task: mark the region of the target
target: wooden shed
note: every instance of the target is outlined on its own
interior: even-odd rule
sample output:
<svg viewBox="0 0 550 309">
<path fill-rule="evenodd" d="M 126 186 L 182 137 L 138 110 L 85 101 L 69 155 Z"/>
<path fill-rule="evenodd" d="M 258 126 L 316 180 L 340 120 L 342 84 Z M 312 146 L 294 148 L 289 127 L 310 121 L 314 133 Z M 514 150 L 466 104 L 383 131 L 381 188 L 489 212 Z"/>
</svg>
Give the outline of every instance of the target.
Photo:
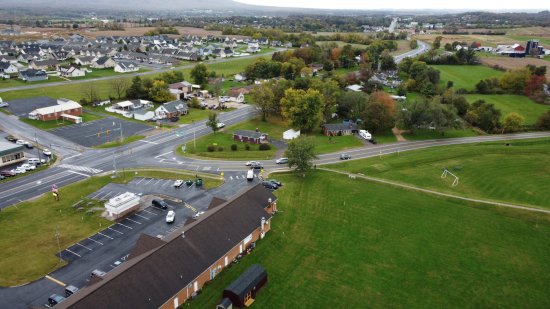
<svg viewBox="0 0 550 309">
<path fill-rule="evenodd" d="M 223 297 L 230 299 L 234 306 L 239 308 L 248 307 L 253 303 L 257 293 L 267 282 L 268 278 L 266 270 L 260 264 L 254 264 L 247 269 L 243 274 L 229 285 L 223 292 Z"/>
</svg>

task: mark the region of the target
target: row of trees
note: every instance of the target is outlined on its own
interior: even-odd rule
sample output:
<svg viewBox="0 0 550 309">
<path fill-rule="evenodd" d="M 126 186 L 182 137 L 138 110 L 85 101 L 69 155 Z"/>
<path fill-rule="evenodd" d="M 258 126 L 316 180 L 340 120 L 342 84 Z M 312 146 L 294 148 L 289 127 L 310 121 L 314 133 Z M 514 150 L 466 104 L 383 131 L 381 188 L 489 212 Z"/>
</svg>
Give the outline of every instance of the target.
<svg viewBox="0 0 550 309">
<path fill-rule="evenodd" d="M 545 96 L 543 90 L 543 86 L 546 82 L 546 66 L 538 66 L 528 65 L 527 67 L 508 71 L 499 78 L 490 78 L 479 81 L 475 87 L 477 92 L 481 94 L 502 94 L 506 93 L 511 94 L 525 95 L 537 102 L 542 103 L 545 101 Z"/>
</svg>

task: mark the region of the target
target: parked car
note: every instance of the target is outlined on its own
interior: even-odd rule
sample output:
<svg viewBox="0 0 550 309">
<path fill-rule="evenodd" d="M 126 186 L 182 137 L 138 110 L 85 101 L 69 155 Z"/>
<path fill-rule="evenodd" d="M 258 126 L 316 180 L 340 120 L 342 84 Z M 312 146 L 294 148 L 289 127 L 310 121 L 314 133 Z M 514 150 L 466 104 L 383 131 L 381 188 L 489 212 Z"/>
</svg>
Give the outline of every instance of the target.
<svg viewBox="0 0 550 309">
<path fill-rule="evenodd" d="M 276 160 L 276 164 L 287 164 L 288 162 L 288 158 L 284 157 L 282 158 L 280 158 Z"/>
<path fill-rule="evenodd" d="M 20 145 L 24 145 L 28 144 L 28 142 L 24 140 L 20 139 L 18 139 L 17 141 L 16 139 L 16 144 Z"/>
<path fill-rule="evenodd" d="M 62 296 L 57 294 L 52 294 L 48 299 L 48 305 L 53 306 L 54 306 L 61 302 L 65 300 L 66 299 Z"/>
<path fill-rule="evenodd" d="M 174 187 L 179 188 L 183 185 L 184 181 L 182 180 L 176 180 L 174 184 Z"/>
<path fill-rule="evenodd" d="M 0 176 L 0 180 L 2 180 L 6 178 L 5 176 L 1 175 Z"/>
<path fill-rule="evenodd" d="M 263 181 L 262 184 L 264 187 L 270 190 L 276 190 L 278 188 L 277 185 L 269 181 Z"/>
<path fill-rule="evenodd" d="M 248 166 L 257 165 L 257 164 L 261 164 L 260 162 L 256 161 L 249 161 L 244 165 Z"/>
<path fill-rule="evenodd" d="M 168 212 L 166 216 L 166 222 L 169 223 L 173 223 L 175 219 L 175 212 L 172 210 L 168 211 Z"/>
<path fill-rule="evenodd" d="M 216 124 L 217 128 L 221 129 L 219 128 L 224 128 L 225 127 L 225 123 L 221 122 L 219 122 Z"/>
<path fill-rule="evenodd" d="M 72 285 L 67 285 L 65 288 L 65 297 L 68 297 L 72 295 L 78 291 L 79 289 L 76 287 Z"/>
<path fill-rule="evenodd" d="M 10 105 L 6 102 L 0 102 L 0 107 L 7 107 Z"/>
<path fill-rule="evenodd" d="M 42 150 L 43 154 L 47 156 L 51 156 L 52 154 L 52 153 L 48 148 L 47 150 L 46 148 Z"/>
<path fill-rule="evenodd" d="M 283 186 L 281 185 L 283 184 L 279 181 L 275 179 L 268 179 L 266 180 L 273 183 L 279 187 Z"/>
<path fill-rule="evenodd" d="M 340 156 L 340 160 L 346 160 L 351 159 L 351 155 L 347 154 L 341 154 Z"/>
<path fill-rule="evenodd" d="M 5 171 L 0 171 L 0 175 L 4 177 L 12 177 L 16 175 L 16 173 L 12 171 L 4 170 Z"/>
<path fill-rule="evenodd" d="M 169 119 L 171 122 L 175 122 L 179 121 L 179 117 L 177 116 L 173 116 L 175 117 L 172 117 Z"/>
<path fill-rule="evenodd" d="M 11 171 L 14 172 L 16 174 L 22 174 L 26 173 L 26 169 L 25 169 L 21 167 L 18 167 L 15 169 Z"/>
<path fill-rule="evenodd" d="M 36 166 L 32 164 L 24 163 L 26 164 L 21 165 L 20 168 L 25 169 L 27 171 L 35 170 L 36 168 Z"/>
<path fill-rule="evenodd" d="M 32 144 L 27 142 L 25 145 L 26 148 L 29 149 L 33 149 L 34 147 Z"/>
<path fill-rule="evenodd" d="M 152 206 L 162 209 L 166 209 L 168 208 L 168 204 L 165 201 L 161 200 L 154 199 L 153 201 L 152 199 Z"/>
<path fill-rule="evenodd" d="M 4 138 L 7 140 L 7 141 L 15 143 L 17 140 L 17 138 L 13 137 L 15 136 L 9 135 Z"/>
</svg>

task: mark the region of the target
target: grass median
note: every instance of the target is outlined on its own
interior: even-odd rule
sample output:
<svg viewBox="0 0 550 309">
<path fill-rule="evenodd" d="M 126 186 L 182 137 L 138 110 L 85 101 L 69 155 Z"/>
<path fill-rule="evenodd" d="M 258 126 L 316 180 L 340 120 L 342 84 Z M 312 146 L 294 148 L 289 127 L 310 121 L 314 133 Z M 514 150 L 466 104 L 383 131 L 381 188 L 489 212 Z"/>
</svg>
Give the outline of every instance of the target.
<svg viewBox="0 0 550 309">
<path fill-rule="evenodd" d="M 55 201 L 50 193 L 44 194 L 38 198 L 30 201 L 26 201 L 4 209 L 0 213 L 0 279 L 0 286 L 13 286 L 23 284 L 37 279 L 65 265 L 55 254 L 73 244 L 109 226 L 112 222 L 100 217 L 101 210 L 89 215 L 86 210 L 96 207 L 102 207 L 103 204 L 92 201 L 91 205 L 84 204 L 84 211 L 78 211 L 73 206 L 90 194 L 111 182 L 126 183 L 136 176 L 169 179 L 193 179 L 196 173 L 176 170 L 133 169 L 120 172 L 118 177 L 114 179 L 109 176 L 97 176 L 60 188 L 60 201 Z M 206 174 L 199 174 L 203 179 L 204 188 L 209 189 L 221 185 L 224 181 L 219 177 Z M 59 235 L 59 246 L 55 235 Z"/>
</svg>

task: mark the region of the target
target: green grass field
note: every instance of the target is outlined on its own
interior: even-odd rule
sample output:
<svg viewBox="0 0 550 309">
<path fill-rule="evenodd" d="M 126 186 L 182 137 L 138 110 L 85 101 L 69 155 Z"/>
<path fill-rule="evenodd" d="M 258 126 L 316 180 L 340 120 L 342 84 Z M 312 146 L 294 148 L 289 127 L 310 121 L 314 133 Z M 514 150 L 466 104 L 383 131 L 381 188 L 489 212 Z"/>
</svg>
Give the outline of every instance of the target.
<svg viewBox="0 0 550 309">
<path fill-rule="evenodd" d="M 75 123 L 65 120 L 61 120 L 55 121 L 57 120 L 45 121 L 36 120 L 25 118 L 20 118 L 21 121 L 43 130 L 47 130 L 63 126 L 72 125 Z M 83 122 L 87 122 L 97 120 L 104 117 L 94 114 L 84 112 L 82 115 Z"/>
<path fill-rule="evenodd" d="M 137 174 L 133 171 L 119 173 L 119 178 L 113 179 L 108 176 L 94 177 L 59 189 L 61 200 L 57 203 L 49 193 L 43 195 L 37 199 L 20 203 L 15 206 L 3 209 L 0 213 L 0 268 L 0 286 L 14 286 L 32 281 L 64 265 L 55 255 L 59 251 L 55 236 L 56 230 L 60 235 L 60 246 L 62 250 L 74 243 L 113 224 L 99 216 L 99 211 L 91 215 L 73 209 L 73 205 L 110 182 L 127 183 L 135 176 L 151 177 L 167 179 L 193 178 L 196 173 L 166 170 L 166 171 L 137 170 Z M 205 189 L 213 188 L 219 186 L 223 181 L 216 177 L 201 174 L 204 180 Z M 92 201 L 93 205 L 84 207 L 88 209 L 94 207 L 102 207 L 103 204 Z"/>
<path fill-rule="evenodd" d="M 195 308 L 214 308 L 226 287 L 254 262 L 266 267 L 269 276 L 268 283 L 257 295 L 253 308 L 451 308 L 480 307 L 541 308 L 550 306 L 547 285 L 550 279 L 550 267 L 548 252 L 550 248 L 550 218 L 502 211 L 489 207 L 473 207 L 458 201 L 434 197 L 326 172 L 316 171 L 307 175 L 305 179 L 294 175 L 275 175 L 285 186 L 277 192 L 279 213 L 272 219 L 271 230 L 251 254 L 215 278 L 189 306 Z"/>
<path fill-rule="evenodd" d="M 440 71 L 440 84 L 445 86 L 449 80 L 454 81 L 454 89 L 458 89 L 463 88 L 469 90 L 474 90 L 476 85 L 480 80 L 493 77 L 499 77 L 504 73 L 502 72 L 485 66 L 479 65 L 433 65 L 433 67 Z"/>
<path fill-rule="evenodd" d="M 512 146 L 504 146 L 505 142 L 498 142 L 435 147 L 428 149 L 402 152 L 385 156 L 347 162 L 329 166 L 333 168 L 414 185 L 438 191 L 464 196 L 494 200 L 546 208 L 550 208 L 550 191 L 546 188 L 550 180 L 550 166 L 546 163 L 550 158 L 550 139 L 511 141 Z M 441 178 L 443 168 L 447 168 L 459 178 L 459 185 L 452 187 L 453 177 Z"/>
<path fill-rule="evenodd" d="M 4 80 L 0 79 L 0 88 L 6 88 L 22 86 L 38 84 L 45 84 L 55 82 L 65 81 L 62 79 L 56 76 L 48 76 L 47 80 L 31 82 L 26 82 L 22 80 L 18 79 L 8 79 Z"/>
<path fill-rule="evenodd" d="M 525 118 L 524 125 L 533 125 L 541 115 L 550 109 L 550 106 L 537 103 L 525 96 L 515 95 L 481 95 L 473 94 L 471 95 L 466 95 L 467 100 L 471 103 L 477 100 L 483 99 L 487 102 L 495 105 L 495 107 L 501 111 L 502 117 L 511 112 L 517 112 Z"/>
<path fill-rule="evenodd" d="M 449 138 L 471 137 L 480 135 L 477 132 L 471 129 L 455 130 L 446 130 L 442 135 L 439 131 L 433 130 L 424 129 L 420 129 L 416 131 L 414 135 L 408 132 L 402 134 L 405 139 L 413 141 L 418 140 L 438 139 Z"/>
</svg>

